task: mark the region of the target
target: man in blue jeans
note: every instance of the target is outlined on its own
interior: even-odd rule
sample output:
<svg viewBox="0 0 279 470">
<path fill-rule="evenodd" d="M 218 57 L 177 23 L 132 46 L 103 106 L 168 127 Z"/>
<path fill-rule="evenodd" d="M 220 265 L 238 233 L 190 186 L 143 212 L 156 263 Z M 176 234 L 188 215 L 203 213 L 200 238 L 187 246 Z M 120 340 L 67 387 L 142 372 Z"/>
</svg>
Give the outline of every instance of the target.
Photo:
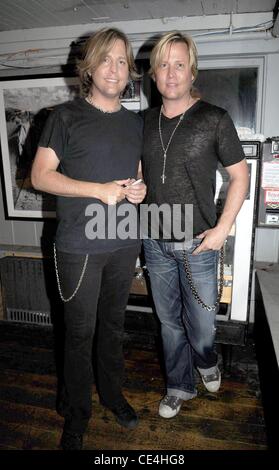
<svg viewBox="0 0 279 470">
<path fill-rule="evenodd" d="M 164 418 L 170 418 L 177 415 L 184 400 L 193 399 L 197 394 L 194 376 L 194 368 L 198 369 L 205 387 L 211 392 L 217 392 L 221 382 L 221 376 L 214 347 L 215 333 L 215 321 L 218 304 L 217 274 L 219 253 L 245 198 L 248 185 L 248 172 L 246 160 L 234 126 L 227 112 L 198 98 L 193 91 L 193 83 L 197 75 L 197 52 L 193 39 L 178 32 L 171 32 L 162 36 L 154 46 L 150 60 L 150 73 L 162 97 L 162 106 L 146 111 L 145 122 L 143 160 L 143 174 L 148 189 L 146 203 L 162 207 L 168 205 L 173 216 L 175 205 L 180 207 L 181 226 L 189 233 L 189 227 L 192 222 L 191 236 L 176 238 L 177 228 L 173 224 L 168 231 L 164 225 L 164 218 L 159 219 L 159 236 L 144 239 L 145 256 L 155 305 L 161 324 L 167 383 L 167 391 L 159 406 L 159 414 Z M 214 202 L 216 171 L 218 161 L 225 167 L 230 177 L 230 181 L 224 209 L 218 222 Z M 192 216 L 188 217 L 184 207 L 192 207 Z M 150 230 L 155 232 L 151 217 Z"/>
</svg>

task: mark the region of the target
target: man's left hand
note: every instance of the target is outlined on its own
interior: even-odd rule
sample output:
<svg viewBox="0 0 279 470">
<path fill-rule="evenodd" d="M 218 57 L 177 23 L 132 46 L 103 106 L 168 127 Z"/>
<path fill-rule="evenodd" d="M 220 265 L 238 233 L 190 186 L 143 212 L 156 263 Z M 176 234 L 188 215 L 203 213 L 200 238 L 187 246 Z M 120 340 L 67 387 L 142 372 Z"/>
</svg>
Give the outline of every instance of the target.
<svg viewBox="0 0 279 470">
<path fill-rule="evenodd" d="M 136 204 L 141 203 L 144 199 L 146 194 L 147 188 L 143 181 L 142 182 L 135 185 L 128 185 L 125 192 L 126 194 L 126 199 L 130 202 L 134 204 Z"/>
</svg>

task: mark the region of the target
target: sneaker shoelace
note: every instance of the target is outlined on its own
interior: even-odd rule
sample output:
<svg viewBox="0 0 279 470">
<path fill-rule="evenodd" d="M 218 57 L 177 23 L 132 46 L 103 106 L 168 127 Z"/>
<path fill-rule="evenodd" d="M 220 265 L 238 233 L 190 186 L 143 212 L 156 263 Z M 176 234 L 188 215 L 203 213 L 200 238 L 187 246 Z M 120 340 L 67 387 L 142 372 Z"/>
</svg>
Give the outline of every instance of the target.
<svg viewBox="0 0 279 470">
<path fill-rule="evenodd" d="M 217 372 L 209 375 L 203 375 L 203 378 L 206 383 L 214 381 L 218 381 L 219 379 L 219 373 Z"/>
<path fill-rule="evenodd" d="M 181 399 L 179 397 L 171 396 L 166 396 L 163 400 L 163 404 L 168 406 L 172 409 L 176 409 L 181 403 Z"/>
</svg>

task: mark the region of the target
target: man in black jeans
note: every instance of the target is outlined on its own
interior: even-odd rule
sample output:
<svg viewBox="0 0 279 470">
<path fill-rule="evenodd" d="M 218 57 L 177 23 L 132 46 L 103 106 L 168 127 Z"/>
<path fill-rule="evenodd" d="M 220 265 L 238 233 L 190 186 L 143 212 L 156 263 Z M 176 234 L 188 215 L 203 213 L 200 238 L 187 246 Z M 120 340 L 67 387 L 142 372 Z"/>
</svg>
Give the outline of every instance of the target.
<svg viewBox="0 0 279 470">
<path fill-rule="evenodd" d="M 137 414 L 127 402 L 121 391 L 124 364 L 122 348 L 123 344 L 124 315 L 140 244 L 137 236 L 129 237 L 125 231 L 117 230 L 126 210 L 134 209 L 135 217 L 131 224 L 137 224 L 135 205 L 144 199 L 146 188 L 143 183 L 131 185 L 140 173 L 140 161 L 142 141 L 142 122 L 139 116 L 121 106 L 119 97 L 129 80 L 137 77 L 131 47 L 125 35 L 116 29 L 102 29 L 89 38 L 85 47 L 83 60 L 78 65 L 84 96 L 56 107 L 49 117 L 42 134 L 32 170 L 32 184 L 37 189 L 57 195 L 57 209 L 58 227 L 55 240 L 54 253 L 57 281 L 60 295 L 65 304 L 65 366 L 64 373 L 66 400 L 63 411 L 65 421 L 61 444 L 63 450 L 76 450 L 82 448 L 83 435 L 91 415 L 92 371 L 91 359 L 92 345 L 96 322 L 98 319 L 97 342 L 97 382 L 101 403 L 114 413 L 119 424 L 128 428 L 134 428 L 138 421 Z"/>
</svg>

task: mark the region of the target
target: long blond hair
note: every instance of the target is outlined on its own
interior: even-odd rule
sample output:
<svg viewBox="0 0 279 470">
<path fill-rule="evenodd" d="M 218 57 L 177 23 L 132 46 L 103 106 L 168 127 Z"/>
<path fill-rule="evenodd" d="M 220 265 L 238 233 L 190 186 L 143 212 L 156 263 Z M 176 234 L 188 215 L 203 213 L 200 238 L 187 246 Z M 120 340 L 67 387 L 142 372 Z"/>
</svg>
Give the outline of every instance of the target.
<svg viewBox="0 0 279 470">
<path fill-rule="evenodd" d="M 150 59 L 150 65 L 149 74 L 154 78 L 155 72 L 161 61 L 167 47 L 174 43 L 182 43 L 186 44 L 189 52 L 189 56 L 191 71 L 195 80 L 199 71 L 197 67 L 198 63 L 198 57 L 196 45 L 193 39 L 189 35 L 181 33 L 176 31 L 166 33 L 160 37 L 153 48 L 151 52 Z"/>
<path fill-rule="evenodd" d="M 92 71 L 96 70 L 114 44 L 116 40 L 120 39 L 124 42 L 126 50 L 129 73 L 130 79 L 135 80 L 140 78 L 140 76 L 137 72 L 131 45 L 126 35 L 121 31 L 115 28 L 102 28 L 94 33 L 86 42 L 83 51 L 82 57 L 77 66 L 81 83 L 82 95 L 87 96 L 92 86 L 93 80 L 91 74 Z"/>
</svg>

